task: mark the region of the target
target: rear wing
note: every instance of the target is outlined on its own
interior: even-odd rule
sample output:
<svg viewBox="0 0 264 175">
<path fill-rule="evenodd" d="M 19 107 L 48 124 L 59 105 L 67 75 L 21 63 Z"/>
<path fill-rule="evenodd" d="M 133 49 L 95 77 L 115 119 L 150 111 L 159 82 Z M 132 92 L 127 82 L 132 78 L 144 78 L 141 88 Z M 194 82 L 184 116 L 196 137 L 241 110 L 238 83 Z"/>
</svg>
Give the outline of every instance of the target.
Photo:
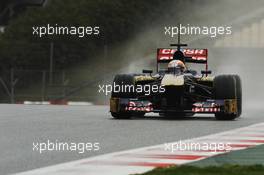
<svg viewBox="0 0 264 175">
<path fill-rule="evenodd" d="M 208 50 L 206 49 L 194 49 L 187 48 L 183 49 L 180 49 L 183 53 L 185 57 L 185 62 L 194 63 L 208 64 L 207 63 L 208 53 Z M 160 63 L 166 63 L 171 61 L 172 59 L 173 61 L 173 55 L 177 50 L 178 49 L 166 48 L 161 48 L 157 49 L 157 62 Z"/>
</svg>

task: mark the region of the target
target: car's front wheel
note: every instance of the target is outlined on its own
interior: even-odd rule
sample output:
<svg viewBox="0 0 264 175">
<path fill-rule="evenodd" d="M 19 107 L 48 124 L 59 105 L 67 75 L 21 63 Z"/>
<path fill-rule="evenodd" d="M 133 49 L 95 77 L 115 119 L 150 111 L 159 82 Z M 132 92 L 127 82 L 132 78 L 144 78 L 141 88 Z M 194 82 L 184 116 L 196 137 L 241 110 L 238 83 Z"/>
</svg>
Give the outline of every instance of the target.
<svg viewBox="0 0 264 175">
<path fill-rule="evenodd" d="M 113 84 L 117 86 L 128 87 L 135 86 L 135 80 L 134 75 L 130 74 L 117 74 L 114 79 Z M 132 116 L 139 117 L 143 117 L 145 114 L 145 112 L 140 112 L 124 111 L 112 112 L 111 110 L 111 114 L 113 118 L 118 119 L 128 119 L 132 117 Z M 111 98 L 135 98 L 136 96 L 136 92 L 133 92 L 127 89 L 123 90 L 121 90 L 117 92 L 113 91 L 111 95 Z M 121 87 L 120 89 L 122 89 Z"/>
<path fill-rule="evenodd" d="M 237 100 L 237 113 L 235 114 L 230 114 L 222 112 L 223 113 L 216 113 L 215 116 L 217 120 L 233 120 L 241 115 L 242 107 L 242 101 L 241 81 L 238 75 L 219 75 L 221 76 L 216 76 L 214 79 L 214 91 L 215 99 L 219 99 L 228 100 L 233 99 Z"/>
</svg>

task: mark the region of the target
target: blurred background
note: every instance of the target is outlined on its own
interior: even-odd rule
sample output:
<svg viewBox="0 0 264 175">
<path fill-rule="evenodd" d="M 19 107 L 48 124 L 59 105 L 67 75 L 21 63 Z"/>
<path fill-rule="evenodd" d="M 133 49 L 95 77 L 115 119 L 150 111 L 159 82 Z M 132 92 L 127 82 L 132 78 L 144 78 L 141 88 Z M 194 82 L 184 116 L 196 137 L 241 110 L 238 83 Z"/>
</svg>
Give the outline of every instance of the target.
<svg viewBox="0 0 264 175">
<path fill-rule="evenodd" d="M 175 43 L 176 39 L 164 34 L 164 26 L 176 26 L 180 23 L 184 25 L 199 26 L 232 26 L 232 35 L 219 36 L 215 38 L 199 35 L 182 35 L 182 42 L 188 43 L 189 47 L 209 48 L 209 66 L 214 75 L 227 73 L 240 75 L 243 83 L 244 105 L 249 105 L 253 101 L 260 104 L 264 96 L 262 92 L 264 85 L 263 79 L 264 71 L 263 49 L 264 45 L 264 1 L 254 0 L 249 1 L 243 0 L 223 0 L 219 1 L 213 0 L 125 0 L 81 0 L 77 1 L 67 0 L 1 0 L 0 5 L 0 103 L 19 103 L 23 101 L 63 101 L 67 100 L 92 102 L 96 104 L 106 104 L 110 98 L 99 92 L 98 84 L 111 84 L 115 73 L 140 73 L 143 68 L 155 69 L 157 47 L 168 47 L 170 43 Z M 66 26 L 100 26 L 100 35 L 81 38 L 74 36 L 47 36 L 40 38 L 32 35 L 32 26 L 45 26 L 48 24 Z"/>
</svg>

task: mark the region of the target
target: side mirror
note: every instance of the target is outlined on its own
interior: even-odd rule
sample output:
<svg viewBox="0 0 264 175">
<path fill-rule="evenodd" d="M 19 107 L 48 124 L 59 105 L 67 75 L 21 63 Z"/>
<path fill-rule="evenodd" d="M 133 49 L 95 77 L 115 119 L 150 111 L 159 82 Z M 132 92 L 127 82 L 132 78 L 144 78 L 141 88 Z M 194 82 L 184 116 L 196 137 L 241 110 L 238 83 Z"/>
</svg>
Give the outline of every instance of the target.
<svg viewBox="0 0 264 175">
<path fill-rule="evenodd" d="M 203 75 L 207 74 L 205 75 L 212 74 L 212 71 L 211 70 L 205 71 L 207 70 L 203 70 L 202 69 L 201 74 Z"/>
<path fill-rule="evenodd" d="M 153 72 L 153 70 L 143 70 L 142 72 L 145 74 L 152 74 Z"/>
</svg>

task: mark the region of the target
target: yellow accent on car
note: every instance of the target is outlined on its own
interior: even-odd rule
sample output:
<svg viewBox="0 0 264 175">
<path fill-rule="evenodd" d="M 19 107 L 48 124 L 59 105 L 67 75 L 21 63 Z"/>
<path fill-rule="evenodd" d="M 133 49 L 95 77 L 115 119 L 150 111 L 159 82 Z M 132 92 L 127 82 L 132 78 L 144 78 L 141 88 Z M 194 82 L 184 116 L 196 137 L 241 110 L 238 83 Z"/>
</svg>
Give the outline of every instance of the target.
<svg viewBox="0 0 264 175">
<path fill-rule="evenodd" d="M 208 77 L 203 77 L 197 80 L 200 81 L 208 81 L 212 82 L 214 79 L 214 77 L 212 77 L 206 76 Z"/>
<path fill-rule="evenodd" d="M 166 74 L 163 78 L 161 82 L 161 85 L 164 86 L 183 86 L 184 84 L 184 76 L 182 75 L 177 76 L 172 74 Z"/>
<path fill-rule="evenodd" d="M 118 112 L 119 110 L 119 98 L 111 98 L 110 101 L 110 112 Z"/>
<path fill-rule="evenodd" d="M 225 100 L 224 103 L 224 107 L 225 113 L 232 114 L 237 114 L 238 110 L 237 109 L 237 100 L 235 99 L 227 99 L 229 100 Z"/>
<path fill-rule="evenodd" d="M 139 81 L 151 81 L 156 79 L 156 78 L 149 76 L 141 75 L 139 76 L 135 76 L 134 78 L 136 82 Z"/>
</svg>

